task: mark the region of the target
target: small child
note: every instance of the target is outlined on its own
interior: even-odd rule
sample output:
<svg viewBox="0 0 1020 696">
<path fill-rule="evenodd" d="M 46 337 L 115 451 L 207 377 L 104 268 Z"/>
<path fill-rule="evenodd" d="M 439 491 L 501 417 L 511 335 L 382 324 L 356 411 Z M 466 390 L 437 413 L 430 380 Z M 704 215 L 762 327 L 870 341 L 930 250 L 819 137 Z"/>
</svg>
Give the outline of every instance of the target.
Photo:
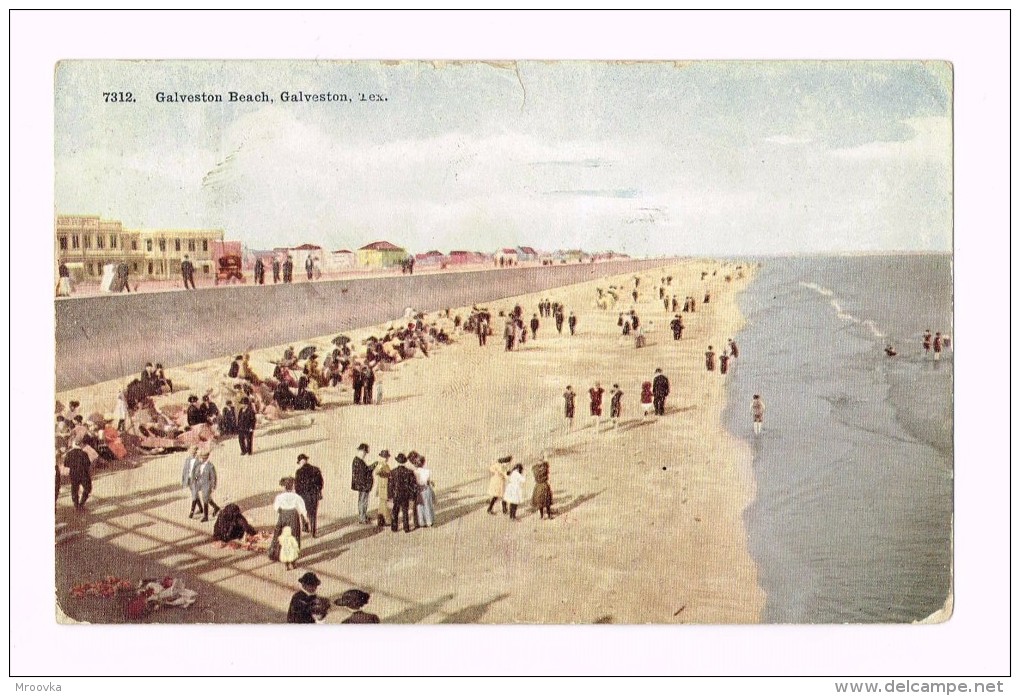
<svg viewBox="0 0 1020 696">
<path fill-rule="evenodd" d="M 294 564 L 298 558 L 300 549 L 298 540 L 294 537 L 290 525 L 283 527 L 279 538 L 280 550 L 280 561 L 285 563 L 287 571 L 294 569 Z"/>
</svg>

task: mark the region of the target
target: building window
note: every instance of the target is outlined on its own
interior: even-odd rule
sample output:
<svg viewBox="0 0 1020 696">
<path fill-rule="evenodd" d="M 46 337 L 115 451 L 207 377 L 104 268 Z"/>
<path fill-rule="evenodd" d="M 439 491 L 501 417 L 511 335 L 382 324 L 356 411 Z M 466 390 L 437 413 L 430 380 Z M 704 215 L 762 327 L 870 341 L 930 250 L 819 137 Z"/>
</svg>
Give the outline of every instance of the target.
<svg viewBox="0 0 1020 696">
<path fill-rule="evenodd" d="M 83 248 L 86 249 L 90 249 L 91 247 L 91 236 L 89 235 L 84 235 L 83 238 Z"/>
<path fill-rule="evenodd" d="M 153 264 L 152 262 L 148 262 L 148 275 L 152 276 L 153 272 Z"/>
<path fill-rule="evenodd" d="M 208 240 L 202 240 L 202 251 L 207 253 L 208 249 Z"/>
<path fill-rule="evenodd" d="M 110 235 L 110 248 L 112 249 L 116 249 L 117 247 L 117 236 L 115 235 Z"/>
<path fill-rule="evenodd" d="M 88 262 L 87 265 L 87 272 L 90 276 L 94 274 L 93 266 L 92 262 Z"/>
<path fill-rule="evenodd" d="M 79 236 L 77 235 L 72 235 L 71 242 L 72 240 L 72 249 L 78 249 L 79 247 Z"/>
<path fill-rule="evenodd" d="M 151 239 L 147 239 L 149 240 L 146 240 L 146 251 L 151 253 L 153 250 L 153 243 Z M 150 262 L 150 273 L 152 272 L 151 267 L 152 269 L 152 265 Z"/>
<path fill-rule="evenodd" d="M 132 271 L 136 273 L 138 272 L 138 263 L 136 262 L 132 264 Z"/>
<path fill-rule="evenodd" d="M 208 275 L 210 272 L 210 268 L 208 264 L 203 264 L 203 268 L 204 274 Z"/>
<path fill-rule="evenodd" d="M 181 249 L 181 240 L 179 239 L 175 239 L 175 251 L 180 253 Z"/>
<path fill-rule="evenodd" d="M 131 243 L 131 249 L 135 251 L 137 251 L 138 247 L 138 243 L 137 240 L 132 240 Z"/>
<path fill-rule="evenodd" d="M 104 247 L 104 239 L 101 235 L 97 235 L 96 240 L 96 248 L 99 249 L 103 249 Z"/>
<path fill-rule="evenodd" d="M 59 237 L 59 246 L 60 250 L 65 251 L 68 249 L 68 241 L 66 236 Z"/>
<path fill-rule="evenodd" d="M 166 240 L 164 239 L 160 239 L 159 242 L 159 249 L 161 253 L 165 253 L 166 251 Z"/>
<path fill-rule="evenodd" d="M 189 251 L 193 252 L 196 251 L 196 247 L 195 240 L 191 240 L 190 239 L 188 245 Z"/>
</svg>

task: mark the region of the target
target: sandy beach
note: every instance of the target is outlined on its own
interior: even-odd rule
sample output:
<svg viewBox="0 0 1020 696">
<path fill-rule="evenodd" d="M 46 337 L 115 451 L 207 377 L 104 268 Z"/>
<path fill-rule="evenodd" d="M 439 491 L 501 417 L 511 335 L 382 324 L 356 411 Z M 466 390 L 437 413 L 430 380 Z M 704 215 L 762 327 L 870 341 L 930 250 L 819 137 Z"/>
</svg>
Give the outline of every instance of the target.
<svg viewBox="0 0 1020 696">
<path fill-rule="evenodd" d="M 455 335 L 455 343 L 378 373 L 384 393 L 382 405 L 353 406 L 350 387 L 320 390 L 324 409 L 290 414 L 255 431 L 254 457 L 240 458 L 237 439 L 222 439 L 211 454 L 219 473 L 218 503 L 236 502 L 255 527 L 271 529 L 277 519 L 272 507 L 281 476 L 293 474 L 299 452 L 322 469 L 327 486 L 319 512 L 319 538 L 304 537 L 297 570 L 289 571 L 263 554 L 219 548 L 211 542 L 212 523 L 187 518 L 189 495 L 179 484 L 183 452 L 144 457 L 97 472 L 87 514 L 73 512 L 66 482 L 57 503 L 56 594 L 64 613 L 76 621 L 123 622 L 120 600 L 69 597 L 69 585 L 112 575 L 129 578 L 176 576 L 200 594 L 192 608 L 157 611 L 147 621 L 173 623 L 281 623 L 301 572 L 313 569 L 323 581 L 319 594 L 334 597 L 355 586 L 373 594 L 368 608 L 386 623 L 753 623 L 759 619 L 763 598 L 748 551 L 742 513 L 754 496 L 749 450 L 722 428 L 726 377 L 704 369 L 704 352 L 710 343 L 718 351 L 743 323 L 735 298 L 754 275 L 724 281 L 733 264 L 693 260 L 638 274 L 640 299 L 632 304 L 633 273 L 487 304 L 494 314 L 521 304 L 527 322 L 543 297 L 560 302 L 579 316 L 578 335 L 557 334 L 551 317 L 544 317 L 536 339 L 509 353 L 503 349 L 499 316 L 487 347 L 479 347 L 474 335 Z M 426 455 L 436 482 L 436 525 L 407 534 L 356 523 L 356 493 L 351 490 L 351 461 L 360 442 L 370 444 L 370 464 L 383 447 L 394 453 L 414 449 Z M 545 522 L 526 504 L 518 522 L 485 513 L 488 467 L 507 453 L 526 465 L 528 499 L 533 485 L 530 469 L 544 452 L 549 457 L 556 518 Z M 157 398 L 158 405 L 185 404 L 188 395 L 219 388 L 232 356 L 167 371 L 176 393 Z M 589 421 L 587 390 L 598 380 L 607 391 L 617 382 L 624 393 L 622 423 L 611 431 L 607 418 L 597 433 Z M 697 313 L 683 315 L 686 327 L 682 341 L 674 341 L 656 287 L 667 274 L 681 305 L 688 294 L 698 298 Z M 672 383 L 665 417 L 642 421 L 639 386 L 660 367 Z M 85 412 L 110 412 L 123 379 L 56 394 L 59 401 L 80 400 Z M 636 350 L 632 337 L 620 337 L 617 314 L 634 307 L 646 330 L 647 346 Z M 252 352 L 252 367 L 266 377 L 285 346 Z M 596 287 L 625 287 L 617 307 L 604 311 L 595 307 Z M 566 433 L 562 394 L 569 383 L 578 394 L 574 430 Z M 332 335 L 307 340 L 296 334 L 291 345 L 327 347 Z M 381 329 L 368 327 L 347 333 L 357 342 Z M 326 623 L 339 623 L 347 614 L 335 607 Z"/>
</svg>

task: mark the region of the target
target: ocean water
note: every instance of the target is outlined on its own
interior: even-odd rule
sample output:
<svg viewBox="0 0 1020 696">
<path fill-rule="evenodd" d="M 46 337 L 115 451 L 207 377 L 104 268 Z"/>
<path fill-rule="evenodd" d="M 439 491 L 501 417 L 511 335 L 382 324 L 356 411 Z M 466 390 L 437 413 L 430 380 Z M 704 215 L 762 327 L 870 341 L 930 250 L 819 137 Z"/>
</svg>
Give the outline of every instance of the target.
<svg viewBox="0 0 1020 696">
<path fill-rule="evenodd" d="M 944 351 L 938 364 L 923 352 L 920 335 L 927 329 L 952 335 L 952 257 L 932 254 L 891 256 L 764 258 L 756 280 L 739 299 L 747 325 L 736 337 L 741 352 L 729 384 L 726 420 L 728 430 L 752 444 L 756 497 L 745 513 L 749 545 L 766 598 L 762 621 L 773 623 L 899 623 L 922 619 L 942 607 L 952 586 L 953 440 L 953 350 Z M 763 434 L 753 436 L 749 403 L 756 392 L 767 403 Z M 900 354 L 891 359 L 882 352 L 892 342 Z"/>
</svg>

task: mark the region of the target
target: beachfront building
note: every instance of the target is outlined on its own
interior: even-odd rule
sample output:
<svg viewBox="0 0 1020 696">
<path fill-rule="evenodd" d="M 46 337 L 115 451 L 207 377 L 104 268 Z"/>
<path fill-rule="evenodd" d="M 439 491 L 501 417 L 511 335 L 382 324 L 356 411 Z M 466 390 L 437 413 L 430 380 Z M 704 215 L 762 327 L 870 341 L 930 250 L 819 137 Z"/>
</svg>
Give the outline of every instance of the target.
<svg viewBox="0 0 1020 696">
<path fill-rule="evenodd" d="M 387 241 L 377 241 L 360 248 L 357 252 L 358 261 L 359 265 L 375 268 L 383 268 L 397 266 L 406 259 L 408 255 L 406 250 Z"/>
<path fill-rule="evenodd" d="M 537 261 L 539 257 L 538 253 L 534 248 L 527 246 L 520 246 L 516 248 L 519 261 L 524 262 L 530 262 Z"/>
<path fill-rule="evenodd" d="M 475 264 L 480 265 L 484 264 L 491 265 L 493 258 L 489 255 L 478 251 L 454 250 L 448 254 L 448 261 L 449 265 L 468 265 Z"/>
<path fill-rule="evenodd" d="M 102 220 L 99 215 L 81 215 L 57 215 L 55 223 L 55 246 L 57 265 L 64 262 L 78 281 L 101 280 L 104 265 L 127 262 L 131 276 L 138 279 L 179 278 L 183 256 L 188 253 L 198 275 L 214 273 L 213 265 L 212 242 L 223 240 L 223 230 L 168 229 L 146 230 L 125 230 L 119 220 Z"/>
<path fill-rule="evenodd" d="M 357 256 L 355 252 L 345 249 L 336 250 L 324 255 L 323 271 L 328 272 L 335 272 L 353 269 L 357 264 Z"/>
<path fill-rule="evenodd" d="M 512 248 L 502 248 L 493 255 L 493 259 L 498 263 L 506 264 L 517 263 L 519 259 L 519 257 L 516 249 Z"/>
<path fill-rule="evenodd" d="M 318 265 L 319 269 L 323 271 L 323 260 L 326 255 L 325 250 L 321 246 L 309 243 L 305 243 L 295 247 L 287 248 L 280 250 L 282 260 L 288 253 L 291 257 L 293 262 L 295 275 L 305 274 L 306 270 L 306 262 L 309 257 L 313 258 Z"/>
<path fill-rule="evenodd" d="M 433 250 L 426 253 L 415 255 L 415 261 L 416 267 L 438 268 L 446 266 L 447 261 L 447 257 L 437 250 Z"/>
</svg>

